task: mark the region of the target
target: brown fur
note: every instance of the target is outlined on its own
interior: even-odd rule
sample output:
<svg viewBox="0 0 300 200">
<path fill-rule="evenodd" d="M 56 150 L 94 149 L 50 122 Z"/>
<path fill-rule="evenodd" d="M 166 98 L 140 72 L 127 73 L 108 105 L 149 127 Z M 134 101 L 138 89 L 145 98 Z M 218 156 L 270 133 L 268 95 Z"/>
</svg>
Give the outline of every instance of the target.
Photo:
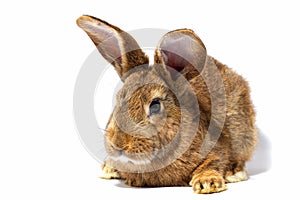
<svg viewBox="0 0 300 200">
<path fill-rule="evenodd" d="M 206 49 L 200 38 L 190 30 L 184 29 L 173 31 L 166 34 L 159 43 L 155 56 L 155 65 L 148 67 L 148 59 L 131 36 L 118 28 L 98 19 L 87 16 L 82 16 L 77 20 L 78 25 L 85 30 L 98 47 L 99 51 L 107 60 L 113 64 L 124 84 L 117 97 L 117 105 L 107 125 L 106 138 L 106 148 L 109 156 L 115 156 L 121 153 L 135 161 L 151 161 L 150 169 L 145 170 L 146 165 L 137 166 L 133 163 L 107 162 L 105 167 L 114 172 L 113 179 L 117 170 L 120 178 L 125 180 L 128 185 L 140 187 L 169 186 L 186 186 L 191 185 L 196 193 L 211 193 L 226 190 L 225 182 L 232 182 L 244 180 L 248 177 L 239 177 L 238 175 L 245 172 L 245 162 L 250 159 L 257 142 L 257 131 L 255 125 L 255 113 L 250 98 L 250 92 L 248 84 L 243 78 L 226 66 L 206 54 Z M 187 105 L 192 104 L 189 91 L 175 95 L 172 89 L 180 87 L 183 82 L 176 83 L 177 78 L 167 66 L 168 65 L 180 72 L 189 83 L 196 95 L 200 113 L 199 125 L 196 133 L 189 144 L 190 135 L 184 131 L 178 137 L 178 133 L 180 125 L 188 133 L 190 121 L 193 121 L 197 112 L 193 113 L 192 108 L 185 108 L 190 112 L 184 112 L 179 104 L 179 99 Z M 116 31 L 110 37 L 117 38 L 119 46 L 114 47 L 120 52 L 126 52 L 126 55 L 119 55 L 120 59 L 116 61 L 110 60 L 107 55 L 109 50 L 100 45 L 106 38 L 98 38 L 97 26 L 102 26 L 107 29 Z M 186 40 L 190 41 L 190 46 L 185 46 L 178 42 L 185 55 L 189 56 L 189 62 L 163 49 L 173 45 L 173 38 L 180 38 L 187 35 Z M 166 152 L 177 159 L 169 163 L 168 156 L 163 159 L 152 156 L 161 149 L 171 143 L 175 140 L 174 151 Z M 147 113 L 147 109 L 154 98 L 160 98 L 162 106 L 161 114 L 149 117 Z M 200 151 L 204 140 L 207 135 L 209 144 L 214 145 L 210 152 Z M 213 144 L 214 132 L 208 132 L 209 125 L 213 126 L 214 130 L 220 130 L 221 134 L 216 144 Z M 225 88 L 226 102 L 222 97 L 222 88 Z M 222 81 L 218 80 L 214 69 L 217 69 Z M 212 106 L 212 97 L 216 98 L 216 105 Z M 219 115 L 212 115 L 212 108 Z M 225 116 L 225 123 L 222 123 L 221 116 Z M 170 60 L 164 58 L 162 54 L 166 55 Z M 92 21 L 92 28 L 87 26 Z M 113 42 L 109 45 L 118 45 Z M 127 53 L 128 49 L 133 50 Z"/>
</svg>

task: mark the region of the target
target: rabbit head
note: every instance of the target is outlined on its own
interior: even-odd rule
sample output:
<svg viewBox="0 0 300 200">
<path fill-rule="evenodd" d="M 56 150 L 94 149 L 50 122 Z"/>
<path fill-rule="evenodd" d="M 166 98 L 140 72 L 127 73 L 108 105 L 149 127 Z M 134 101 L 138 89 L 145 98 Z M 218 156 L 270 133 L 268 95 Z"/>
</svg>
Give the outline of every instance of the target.
<svg viewBox="0 0 300 200">
<path fill-rule="evenodd" d="M 205 65 L 207 56 L 205 47 L 200 39 L 193 31 L 186 29 L 180 29 L 167 33 L 161 38 L 155 51 L 154 61 L 154 65 L 149 65 L 149 59 L 139 46 L 133 37 L 119 28 L 99 19 L 89 16 L 82 16 L 77 20 L 77 24 L 85 31 L 94 43 L 101 54 L 115 69 L 123 83 L 123 87 L 118 91 L 116 105 L 107 125 L 105 136 L 105 145 L 108 156 L 107 162 L 110 162 L 112 166 L 120 171 L 148 171 L 164 167 L 171 163 L 182 155 L 190 146 L 198 129 L 200 112 L 197 98 L 193 90 L 190 86 L 189 80 L 200 74 Z"/>
</svg>

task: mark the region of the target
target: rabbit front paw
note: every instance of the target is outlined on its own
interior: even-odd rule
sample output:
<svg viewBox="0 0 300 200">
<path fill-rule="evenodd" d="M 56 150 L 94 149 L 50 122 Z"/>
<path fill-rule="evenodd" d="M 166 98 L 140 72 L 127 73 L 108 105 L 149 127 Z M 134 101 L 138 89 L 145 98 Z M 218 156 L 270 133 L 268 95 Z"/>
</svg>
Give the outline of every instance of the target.
<svg viewBox="0 0 300 200">
<path fill-rule="evenodd" d="M 110 167 L 105 164 L 104 163 L 101 167 L 102 171 L 101 169 L 101 173 L 99 177 L 99 178 L 106 179 L 119 179 L 120 177 L 119 173 L 114 169 Z"/>
<path fill-rule="evenodd" d="M 195 174 L 190 182 L 190 184 L 193 188 L 194 192 L 198 194 L 205 194 L 219 192 L 226 190 L 227 188 L 225 181 L 221 175 L 221 174 L 214 170 L 208 170 L 210 171 L 205 171 L 198 174 Z"/>
</svg>

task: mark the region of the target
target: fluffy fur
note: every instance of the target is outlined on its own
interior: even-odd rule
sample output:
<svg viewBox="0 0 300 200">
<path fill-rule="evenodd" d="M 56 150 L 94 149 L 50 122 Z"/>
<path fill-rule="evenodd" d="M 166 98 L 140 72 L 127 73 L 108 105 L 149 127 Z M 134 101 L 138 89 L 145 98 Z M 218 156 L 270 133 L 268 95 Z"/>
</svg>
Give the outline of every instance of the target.
<svg viewBox="0 0 300 200">
<path fill-rule="evenodd" d="M 114 67 L 125 84 L 118 94 L 116 106 L 107 125 L 105 137 L 106 150 L 112 159 L 108 159 L 103 166 L 104 178 L 120 178 L 125 180 L 126 184 L 139 187 L 174 186 L 186 186 L 191 185 L 196 193 L 208 193 L 219 192 L 227 189 L 225 182 L 234 182 L 246 180 L 247 176 L 245 162 L 250 159 L 257 142 L 257 131 L 255 125 L 255 113 L 250 98 L 250 92 L 248 84 L 242 77 L 226 66 L 206 54 L 206 48 L 200 39 L 192 30 L 182 29 L 169 32 L 160 41 L 155 54 L 155 65 L 149 66 L 147 57 L 140 48 L 135 40 L 127 33 L 116 27 L 96 18 L 89 16 L 78 17 L 77 23 L 89 36 L 95 44 L 100 52 Z M 149 115 L 149 107 L 153 99 L 160 99 L 161 109 L 160 113 L 153 116 Z M 195 123 L 197 124 L 195 134 L 190 131 Z M 192 97 L 194 93 L 196 97 L 196 103 Z M 187 87 L 184 81 L 189 82 Z M 204 140 L 207 147 L 203 146 Z M 211 104 L 214 97 L 214 105 Z M 182 80 L 178 73 L 184 78 Z M 218 135 L 218 131 L 222 132 Z"/>
</svg>

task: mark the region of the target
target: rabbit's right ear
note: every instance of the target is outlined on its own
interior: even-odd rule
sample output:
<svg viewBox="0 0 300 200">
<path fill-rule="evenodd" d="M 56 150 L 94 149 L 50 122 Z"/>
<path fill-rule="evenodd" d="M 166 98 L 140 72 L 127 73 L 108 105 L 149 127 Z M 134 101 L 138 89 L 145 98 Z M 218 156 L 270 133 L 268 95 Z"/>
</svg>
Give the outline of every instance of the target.
<svg viewBox="0 0 300 200">
<path fill-rule="evenodd" d="M 197 70 L 200 74 L 205 65 L 207 56 L 206 48 L 201 40 L 192 30 L 186 29 L 179 29 L 169 32 L 162 37 L 155 52 L 155 63 L 163 64 L 164 67 L 168 69 L 174 69 L 172 70 L 183 74 L 193 68 Z M 170 73 L 173 80 L 176 79 L 176 74 Z"/>
<path fill-rule="evenodd" d="M 91 16 L 84 15 L 78 18 L 77 21 L 78 26 L 84 30 L 88 35 L 97 47 L 98 50 L 106 60 L 114 66 L 118 74 L 122 80 L 124 80 L 128 71 L 135 67 L 149 63 L 148 57 L 145 54 L 141 49 L 133 37 L 127 33 L 116 27 L 104 21 Z"/>
</svg>

